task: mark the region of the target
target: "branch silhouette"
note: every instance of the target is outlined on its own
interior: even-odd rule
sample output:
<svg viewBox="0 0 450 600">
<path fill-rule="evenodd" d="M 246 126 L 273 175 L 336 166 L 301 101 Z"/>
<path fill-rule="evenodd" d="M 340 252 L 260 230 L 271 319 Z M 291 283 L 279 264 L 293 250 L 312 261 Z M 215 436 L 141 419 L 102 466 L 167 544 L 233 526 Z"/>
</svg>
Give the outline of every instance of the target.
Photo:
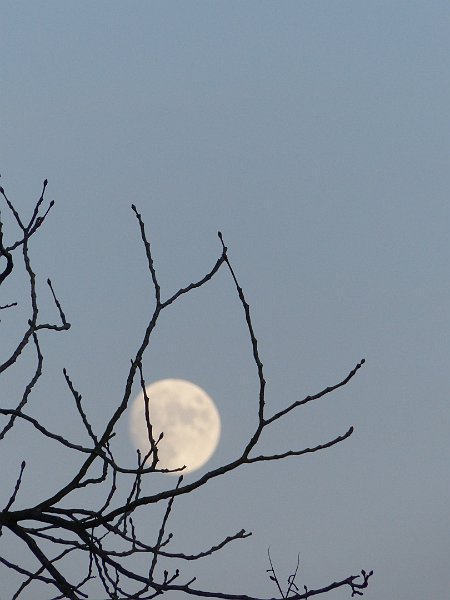
<svg viewBox="0 0 450 600">
<path fill-rule="evenodd" d="M 35 369 L 14 407 L 1 406 L 0 414 L 6 420 L 0 431 L 0 442 L 12 431 L 19 420 L 35 429 L 44 438 L 75 453 L 82 461 L 62 487 L 49 491 L 44 498 L 33 502 L 29 507 L 15 508 L 20 498 L 21 485 L 26 472 L 26 459 L 21 463 L 20 471 L 7 503 L 0 513 L 0 534 L 6 530 L 20 541 L 39 566 L 34 571 L 7 558 L 8 548 L 0 543 L 0 565 L 16 574 L 18 586 L 12 600 L 18 599 L 37 585 L 45 585 L 50 591 L 50 598 L 87 599 L 94 584 L 104 600 L 149 599 L 170 591 L 181 592 L 188 596 L 242 600 L 261 600 L 253 597 L 203 589 L 195 586 L 195 579 L 186 580 L 178 567 L 172 567 L 174 561 L 196 561 L 218 553 L 226 546 L 252 535 L 243 528 L 196 553 L 172 549 L 173 535 L 168 531 L 173 504 L 211 480 L 250 464 L 319 452 L 342 442 L 353 434 L 353 427 L 313 446 L 268 455 L 258 453 L 258 443 L 264 430 L 301 406 L 317 400 L 350 382 L 364 363 L 363 359 L 340 381 L 302 399 L 293 401 L 277 413 L 267 415 L 265 392 L 266 382 L 250 308 L 231 262 L 223 235 L 219 232 L 219 253 L 209 270 L 168 297 L 164 297 L 158 278 L 151 247 L 142 217 L 134 204 L 132 207 L 145 253 L 149 275 L 154 292 L 154 309 L 143 330 L 142 337 L 130 362 L 122 397 L 112 413 L 105 420 L 102 430 L 97 433 L 83 407 L 82 398 L 66 367 L 62 375 L 89 442 L 73 441 L 46 426 L 44 417 L 31 416 L 27 409 L 35 388 L 43 373 L 43 357 L 39 339 L 43 332 L 61 333 L 70 329 L 70 324 L 49 278 L 47 284 L 56 314 L 55 322 L 41 322 L 38 291 L 28 241 L 42 229 L 53 206 L 53 201 L 44 209 L 47 179 L 27 225 L 1 186 L 0 192 L 19 230 L 18 238 L 6 245 L 0 219 L 0 255 L 6 263 L 0 276 L 0 285 L 10 276 L 21 253 L 29 290 L 29 317 L 18 336 L 17 342 L 0 364 L 0 374 L 17 364 L 28 346 L 34 350 Z M 172 488 L 150 494 L 143 493 L 141 483 L 144 476 L 168 471 L 159 465 L 158 442 L 154 435 L 142 364 L 144 356 L 163 312 L 192 291 L 204 287 L 224 267 L 228 272 L 242 307 L 244 324 L 248 333 L 259 388 L 257 402 L 257 416 L 253 432 L 231 460 L 189 482 L 184 482 L 182 471 Z M 120 465 L 110 445 L 118 424 L 129 405 L 135 381 L 142 387 L 146 405 L 145 414 L 150 450 L 144 457 L 138 452 L 136 466 Z M 283 593 L 269 554 L 271 579 L 276 583 L 280 598 L 308 599 L 347 586 L 353 595 L 363 595 L 373 571 L 347 576 L 339 580 L 301 593 L 295 582 L 298 567 L 288 581 L 287 593 Z M 152 544 L 138 536 L 134 520 L 138 508 L 145 507 L 149 511 L 154 504 L 166 506 L 156 539 Z M 72 555 L 85 559 L 77 579 L 68 574 L 66 559 Z M 83 492 L 88 487 L 97 487 L 99 500 L 93 503 L 91 494 L 83 501 Z M 146 555 L 147 569 L 138 569 L 132 558 Z M 17 305 L 9 299 L 2 309 Z"/>
</svg>

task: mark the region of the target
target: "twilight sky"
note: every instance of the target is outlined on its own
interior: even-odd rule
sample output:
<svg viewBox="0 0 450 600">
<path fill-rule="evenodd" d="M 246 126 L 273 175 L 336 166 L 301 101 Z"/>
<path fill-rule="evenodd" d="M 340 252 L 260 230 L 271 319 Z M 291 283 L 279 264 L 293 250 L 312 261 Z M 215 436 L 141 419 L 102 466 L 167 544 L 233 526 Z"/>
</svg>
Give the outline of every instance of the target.
<svg viewBox="0 0 450 600">
<path fill-rule="evenodd" d="M 174 549 L 196 552 L 245 527 L 254 535 L 187 569 L 206 589 L 271 597 L 277 593 L 266 575 L 268 545 L 281 577 L 289 575 L 300 552 L 300 586 L 317 587 L 366 569 L 376 570 L 366 599 L 421 600 L 448 596 L 450 536 L 450 375 L 450 233 L 449 105 L 450 6 L 447 0 L 154 2 L 9 2 L 0 2 L 0 181 L 21 214 L 29 215 L 45 178 L 50 179 L 46 198 L 57 203 L 31 246 L 45 318 L 56 318 L 44 282 L 50 276 L 72 326 L 68 333 L 42 336 L 46 372 L 30 403 L 29 412 L 76 441 L 84 439 L 60 370 L 66 366 L 98 430 L 120 400 L 128 368 L 152 307 L 153 294 L 132 202 L 144 217 L 165 297 L 204 274 L 221 254 L 217 231 L 222 230 L 231 260 L 249 301 L 266 373 L 268 413 L 342 379 L 363 356 L 368 362 L 347 387 L 290 415 L 263 438 L 262 449 L 273 452 L 323 443 L 355 426 L 355 433 L 341 445 L 314 455 L 244 468 L 175 503 L 173 517 Z M 148 382 L 167 377 L 188 379 L 204 388 L 215 400 L 222 417 L 222 439 L 209 467 L 233 458 L 256 423 L 257 378 L 242 312 L 229 274 L 224 268 L 207 287 L 185 298 L 163 315 L 144 365 Z M 30 506 L 68 478 L 78 464 L 55 445 L 38 439 L 24 423 L 3 442 L 0 500 L 6 504 L 24 457 L 28 464 L 16 506 Z M 20 307 L 1 314 L 3 358 L 28 318 L 23 272 L 17 270 L 0 291 L 0 305 L 17 300 Z M 1 406 L 13 406 L 35 363 L 31 352 L 0 383 Z M 116 442 L 118 454 L 131 463 L 134 457 L 124 420 Z M 0 568 L 0 599 L 9 599 L 18 584 L 16 576 Z M 1 537 L 0 554 L 21 561 L 23 548 Z M 6 242 L 18 235 L 2 204 Z M 166 484 L 160 477 L 147 483 L 151 491 Z M 351 596 L 347 590 L 323 597 L 338 600 Z M 159 523 L 149 510 L 149 537 Z"/>
</svg>

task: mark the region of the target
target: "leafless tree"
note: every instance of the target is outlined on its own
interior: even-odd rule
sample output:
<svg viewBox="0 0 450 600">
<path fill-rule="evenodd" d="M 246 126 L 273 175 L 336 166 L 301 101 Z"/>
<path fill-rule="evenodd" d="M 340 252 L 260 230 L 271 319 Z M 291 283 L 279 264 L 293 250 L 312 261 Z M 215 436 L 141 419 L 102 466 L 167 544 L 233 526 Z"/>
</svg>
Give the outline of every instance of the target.
<svg viewBox="0 0 450 600">
<path fill-rule="evenodd" d="M 353 433 L 352 426 L 340 436 L 315 446 L 269 455 L 258 453 L 258 443 L 263 432 L 273 424 L 301 406 L 319 399 L 348 383 L 362 366 L 363 359 L 339 382 L 292 403 L 274 414 L 267 414 L 265 399 L 265 378 L 249 306 L 229 258 L 223 236 L 219 231 L 219 256 L 209 272 L 169 297 L 163 297 L 143 220 L 136 207 L 131 206 L 137 221 L 154 291 L 154 309 L 130 366 L 121 401 L 100 432 L 95 432 L 82 404 L 82 398 L 66 369 L 62 371 L 68 391 L 72 397 L 89 443 L 74 442 L 47 427 L 44 418 L 35 419 L 27 410 L 34 389 L 43 372 L 43 357 L 40 346 L 41 333 L 50 331 L 56 333 L 69 330 L 70 325 L 50 280 L 47 281 L 58 318 L 56 323 L 43 323 L 40 319 L 36 278 L 30 257 L 29 240 L 42 229 L 53 203 L 44 209 L 47 179 L 30 218 L 25 221 L 0 186 L 0 192 L 18 228 L 17 240 L 6 243 L 0 220 L 0 285 L 10 276 L 18 259 L 23 261 L 29 285 L 30 316 L 13 350 L 1 361 L 0 374 L 21 360 L 25 348 L 34 348 L 35 370 L 14 407 L 0 407 L 4 421 L 0 433 L 0 441 L 22 420 L 35 428 L 44 437 L 82 457 L 80 468 L 75 468 L 65 484 L 27 508 L 14 509 L 26 463 L 22 462 L 17 480 L 8 502 L 0 513 L 0 532 L 6 530 L 21 541 L 39 566 L 29 569 L 6 558 L 8 548 L 0 544 L 0 565 L 17 573 L 17 589 L 12 598 L 16 600 L 40 581 L 49 588 L 49 597 L 79 600 L 88 597 L 86 591 L 95 579 L 105 599 L 148 599 L 172 591 L 199 597 L 256 600 L 249 596 L 198 589 L 194 579 L 186 580 L 181 572 L 173 567 L 173 561 L 195 561 L 218 552 L 225 546 L 250 535 L 245 529 L 235 533 L 197 554 L 186 554 L 170 550 L 171 535 L 168 528 L 173 503 L 212 480 L 248 464 L 314 453 L 341 443 Z M 138 451 L 136 467 L 121 466 L 113 453 L 110 442 L 119 421 L 127 409 L 135 379 L 145 391 L 142 361 L 162 312 L 190 292 L 207 284 L 222 268 L 227 269 L 241 303 L 259 385 L 254 432 L 233 460 L 200 476 L 189 483 L 183 483 L 182 469 L 171 489 L 148 495 L 141 490 L 142 478 L 163 470 L 158 465 L 158 439 L 153 439 L 149 410 L 146 411 L 150 451 L 143 457 Z M 287 591 L 283 593 L 269 555 L 270 564 L 269 575 L 278 587 L 280 597 L 307 599 L 347 586 L 352 595 L 362 595 L 373 572 L 350 575 L 316 589 L 299 590 L 294 581 L 296 573 L 289 579 Z M 132 519 L 138 508 L 149 510 L 156 504 L 166 506 L 155 542 L 140 538 Z M 73 555 L 80 556 L 79 564 L 85 565 L 74 582 L 67 573 L 66 560 Z M 103 493 L 103 501 L 89 507 L 89 500 L 79 501 L 89 486 L 100 488 Z M 133 566 L 135 556 L 146 556 L 146 567 L 143 572 Z M 3 311 L 13 309 L 15 301 L 0 306 Z"/>
</svg>

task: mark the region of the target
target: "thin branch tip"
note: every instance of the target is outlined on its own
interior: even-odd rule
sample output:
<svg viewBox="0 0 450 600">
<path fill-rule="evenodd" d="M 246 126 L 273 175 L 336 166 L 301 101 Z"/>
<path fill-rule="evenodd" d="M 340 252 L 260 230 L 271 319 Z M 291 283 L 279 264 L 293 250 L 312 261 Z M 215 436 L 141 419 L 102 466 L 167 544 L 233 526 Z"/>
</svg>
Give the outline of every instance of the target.
<svg viewBox="0 0 450 600">
<path fill-rule="evenodd" d="M 222 245 L 223 251 L 225 253 L 227 252 L 227 248 L 224 242 L 223 236 L 221 231 L 218 231 L 218 236 L 220 240 Z"/>
</svg>

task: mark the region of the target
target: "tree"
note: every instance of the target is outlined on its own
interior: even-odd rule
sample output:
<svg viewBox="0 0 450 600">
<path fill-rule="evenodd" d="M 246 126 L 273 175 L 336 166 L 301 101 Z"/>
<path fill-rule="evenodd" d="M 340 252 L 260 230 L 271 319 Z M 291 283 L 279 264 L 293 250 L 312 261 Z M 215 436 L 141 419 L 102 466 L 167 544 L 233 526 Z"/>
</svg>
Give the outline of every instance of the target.
<svg viewBox="0 0 450 600">
<path fill-rule="evenodd" d="M 136 207 L 132 206 L 138 225 L 154 290 L 155 305 L 129 369 L 121 402 L 107 421 L 101 433 L 95 432 L 82 405 L 82 399 L 66 368 L 62 373 L 90 443 L 74 442 L 46 427 L 44 418 L 37 419 L 26 413 L 33 391 L 43 372 L 43 357 L 39 342 L 42 332 L 58 333 L 69 330 L 70 325 L 50 280 L 46 280 L 60 321 L 56 323 L 41 323 L 36 280 L 30 257 L 29 240 L 42 229 L 53 203 L 44 209 L 47 179 L 28 223 L 21 217 L 1 186 L 0 192 L 20 231 L 16 241 L 4 242 L 3 226 L 0 219 L 0 253 L 4 267 L 0 277 L 0 285 L 10 276 L 21 252 L 29 287 L 30 317 L 14 348 L 0 365 L 1 374 L 21 360 L 25 347 L 34 347 L 35 369 L 15 407 L 0 407 L 0 413 L 4 418 L 0 441 L 13 430 L 19 419 L 27 422 L 43 436 L 81 456 L 81 466 L 72 473 L 66 484 L 26 508 L 14 509 L 26 463 L 22 462 L 17 480 L 9 500 L 0 515 L 0 531 L 7 530 L 24 544 L 39 566 L 33 571 L 2 556 L 8 549 L 1 546 L 0 564 L 17 573 L 19 585 L 13 599 L 19 598 L 25 590 L 40 582 L 49 586 L 51 597 L 78 600 L 88 597 L 85 589 L 95 580 L 105 599 L 152 598 L 169 591 L 178 591 L 190 596 L 232 599 L 251 597 L 196 588 L 195 579 L 186 582 L 180 570 L 171 568 L 172 560 L 196 560 L 217 553 L 226 545 L 249 536 L 249 532 L 242 530 L 227 537 L 215 545 L 193 556 L 169 550 L 172 535 L 167 530 L 173 503 L 215 478 L 249 464 L 318 452 L 342 442 L 352 434 L 353 428 L 333 439 L 315 446 L 271 455 L 258 454 L 258 442 L 263 431 L 301 406 L 319 399 L 348 383 L 363 364 L 363 359 L 339 382 L 289 405 L 275 414 L 268 415 L 265 402 L 265 378 L 249 306 L 228 256 L 223 236 L 219 231 L 220 255 L 208 273 L 166 299 L 162 294 L 143 220 Z M 150 450 L 144 457 L 137 451 L 137 466 L 125 467 L 116 460 L 111 443 L 117 425 L 129 404 L 133 382 L 137 380 L 145 394 L 145 383 L 142 361 L 162 311 L 196 288 L 201 288 L 223 268 L 228 270 L 242 306 L 259 384 L 258 415 L 253 434 L 235 459 L 187 483 L 183 482 L 182 466 L 176 483 L 171 489 L 150 495 L 142 494 L 141 479 L 163 470 L 158 463 L 158 440 L 153 438 L 148 402 L 146 413 Z M 276 585 L 281 597 L 305 599 L 347 586 L 353 595 L 362 595 L 373 572 L 351 575 L 317 589 L 299 590 L 295 583 L 295 573 L 289 578 L 287 591 L 283 592 L 269 555 L 269 577 Z M 139 537 L 133 519 L 136 509 L 163 504 L 165 509 L 156 540 L 152 543 Z M 86 560 L 77 581 L 69 581 L 65 567 L 67 557 L 77 555 Z M 102 489 L 105 500 L 98 505 L 79 500 L 88 487 Z M 145 573 L 134 567 L 132 559 L 138 555 L 148 557 Z M 123 494 L 123 477 L 129 482 L 125 501 Z M 2 311 L 12 309 L 16 302 L 0 306 Z M 160 577 L 156 570 L 162 561 L 165 567 Z"/>
</svg>

